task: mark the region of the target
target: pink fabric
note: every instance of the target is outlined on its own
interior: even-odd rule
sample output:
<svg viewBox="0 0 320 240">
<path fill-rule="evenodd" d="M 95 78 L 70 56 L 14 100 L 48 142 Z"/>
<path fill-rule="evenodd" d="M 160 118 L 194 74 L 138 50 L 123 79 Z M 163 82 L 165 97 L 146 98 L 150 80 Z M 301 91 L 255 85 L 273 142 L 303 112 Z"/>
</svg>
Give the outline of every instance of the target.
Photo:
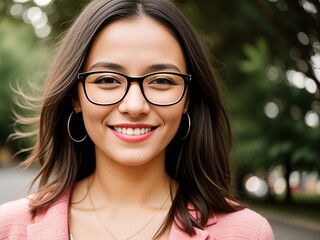
<svg viewBox="0 0 320 240">
<path fill-rule="evenodd" d="M 70 191 L 68 191 L 58 202 L 46 210 L 41 212 L 32 221 L 28 208 L 29 199 L 23 199 L 7 203 L 0 207 L 0 240 L 15 240 L 69 240 L 68 227 L 68 210 Z M 262 217 L 258 214 L 248 209 L 244 209 L 233 213 L 218 213 L 209 220 L 205 229 L 195 229 L 196 234 L 191 237 L 181 230 L 174 223 L 171 229 L 169 240 L 218 240 L 222 239 L 235 240 L 274 240 L 273 233 L 269 224 L 266 219 Z"/>
</svg>

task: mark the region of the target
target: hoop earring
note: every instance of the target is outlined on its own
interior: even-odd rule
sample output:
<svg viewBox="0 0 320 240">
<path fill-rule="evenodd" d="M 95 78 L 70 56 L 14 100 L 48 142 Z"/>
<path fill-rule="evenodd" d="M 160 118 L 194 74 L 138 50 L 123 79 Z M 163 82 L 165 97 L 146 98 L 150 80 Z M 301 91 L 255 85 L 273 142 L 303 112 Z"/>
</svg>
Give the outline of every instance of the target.
<svg viewBox="0 0 320 240">
<path fill-rule="evenodd" d="M 182 138 L 183 140 L 186 139 L 190 132 L 191 126 L 191 120 L 189 115 L 186 111 L 184 114 L 186 114 L 188 121 L 188 129 L 186 135 L 183 137 Z"/>
<path fill-rule="evenodd" d="M 68 119 L 67 125 L 67 129 L 69 137 L 75 142 L 79 143 L 84 141 L 86 139 L 87 135 L 87 133 L 82 139 L 78 140 L 72 137 L 70 129 L 70 123 L 72 116 L 74 112 L 75 111 L 72 111 Z M 77 114 L 77 111 L 76 112 Z"/>
</svg>

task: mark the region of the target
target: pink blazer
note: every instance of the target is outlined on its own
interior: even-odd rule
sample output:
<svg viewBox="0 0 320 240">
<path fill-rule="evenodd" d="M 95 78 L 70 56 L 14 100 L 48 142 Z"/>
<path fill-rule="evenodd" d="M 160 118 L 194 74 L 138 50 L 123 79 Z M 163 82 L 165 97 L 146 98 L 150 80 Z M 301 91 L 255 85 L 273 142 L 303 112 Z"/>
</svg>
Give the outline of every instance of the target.
<svg viewBox="0 0 320 240">
<path fill-rule="evenodd" d="M 29 200 L 25 198 L 17 201 L 10 202 L 0 206 L 0 240 L 69 240 L 68 221 L 68 210 L 70 191 L 68 191 L 62 198 L 49 208 L 38 213 L 36 217 L 32 219 L 28 210 L 28 206 Z M 244 209 L 233 213 L 217 213 L 210 218 L 205 229 L 195 228 L 196 234 L 191 237 L 187 234 L 179 229 L 175 224 L 172 225 L 169 240 L 217 240 L 221 239 L 236 240 L 274 240 L 273 232 L 267 220 L 256 213 L 248 209 Z"/>
</svg>

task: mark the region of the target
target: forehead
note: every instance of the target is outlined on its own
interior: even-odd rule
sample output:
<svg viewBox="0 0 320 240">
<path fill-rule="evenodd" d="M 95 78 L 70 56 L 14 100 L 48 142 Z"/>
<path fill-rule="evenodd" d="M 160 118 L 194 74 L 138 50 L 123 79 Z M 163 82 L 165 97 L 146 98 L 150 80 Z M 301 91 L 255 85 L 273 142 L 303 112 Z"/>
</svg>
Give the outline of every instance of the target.
<svg viewBox="0 0 320 240">
<path fill-rule="evenodd" d="M 85 67 L 87 71 L 92 65 L 98 61 L 106 61 L 122 65 L 129 68 L 132 67 L 139 67 L 139 63 L 142 63 L 140 65 L 163 63 L 167 63 L 179 65 L 182 69 L 182 71 L 185 70 L 185 61 L 183 51 L 179 42 L 171 30 L 158 21 L 155 20 L 149 17 L 144 16 L 131 19 L 117 20 L 103 27 L 94 39 L 88 54 Z"/>
</svg>

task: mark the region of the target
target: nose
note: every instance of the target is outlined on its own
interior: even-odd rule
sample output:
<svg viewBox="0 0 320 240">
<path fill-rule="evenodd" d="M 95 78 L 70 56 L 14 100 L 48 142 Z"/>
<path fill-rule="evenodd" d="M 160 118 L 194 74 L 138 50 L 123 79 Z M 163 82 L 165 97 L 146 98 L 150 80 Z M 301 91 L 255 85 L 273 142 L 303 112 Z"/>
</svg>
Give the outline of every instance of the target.
<svg viewBox="0 0 320 240">
<path fill-rule="evenodd" d="M 121 101 L 118 108 L 120 112 L 129 114 L 130 116 L 135 117 L 148 113 L 150 111 L 150 107 L 148 102 L 145 99 L 142 93 L 138 83 L 134 82 L 130 84 L 128 92 L 124 99 Z"/>
</svg>

